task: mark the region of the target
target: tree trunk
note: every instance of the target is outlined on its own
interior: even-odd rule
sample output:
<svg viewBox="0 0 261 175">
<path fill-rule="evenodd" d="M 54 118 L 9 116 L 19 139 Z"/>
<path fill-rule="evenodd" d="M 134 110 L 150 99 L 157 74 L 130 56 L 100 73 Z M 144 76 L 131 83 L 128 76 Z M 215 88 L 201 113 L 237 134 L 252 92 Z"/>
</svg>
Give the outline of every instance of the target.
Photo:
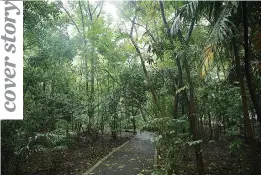
<svg viewBox="0 0 261 175">
<path fill-rule="evenodd" d="M 238 54 L 238 50 L 236 44 L 235 38 L 233 36 L 232 41 L 232 43 L 235 57 L 236 69 L 237 75 L 239 79 L 241 94 L 241 98 L 242 102 L 244 119 L 246 134 L 249 141 L 251 147 L 252 161 L 252 166 L 254 174 L 256 174 L 257 167 L 256 162 L 256 147 L 253 135 L 253 131 L 252 129 L 248 111 L 247 99 L 245 87 L 243 79 L 243 75 L 240 68 L 240 59 Z"/>
<path fill-rule="evenodd" d="M 251 67 L 249 61 L 249 52 L 248 35 L 248 31 L 247 8 L 247 2 L 242 2 L 242 12 L 244 28 L 244 46 L 245 54 L 244 58 L 245 68 L 245 73 L 248 87 L 251 99 L 256 112 L 258 121 L 261 127 L 261 111 L 257 101 L 255 89 L 252 76 L 252 72 Z"/>
<path fill-rule="evenodd" d="M 200 140 L 199 134 L 196 125 L 195 108 L 194 89 L 193 83 L 190 74 L 190 69 L 187 60 L 186 56 L 184 59 L 185 66 L 185 70 L 187 75 L 187 79 L 189 84 L 189 93 L 190 91 L 189 105 L 188 112 L 189 110 L 189 115 L 190 126 L 191 132 L 193 136 L 193 141 L 197 141 Z M 200 143 L 195 145 L 195 153 L 196 157 L 197 171 L 200 175 L 204 175 L 205 173 L 205 172 L 202 153 L 201 145 Z"/>
<path fill-rule="evenodd" d="M 197 141 L 201 139 L 200 138 L 196 123 L 195 106 L 195 101 L 194 88 L 190 73 L 190 68 L 189 66 L 187 57 L 185 51 L 184 56 L 184 63 L 185 71 L 187 76 L 187 80 L 189 85 L 189 92 L 190 96 L 188 106 L 188 114 L 190 126 L 190 129 L 193 136 L 193 141 Z M 195 145 L 195 151 L 196 159 L 197 171 L 200 175 L 204 175 L 206 173 L 205 172 L 202 153 L 201 145 L 200 143 Z M 186 38 L 184 39 L 180 30 L 178 30 L 178 38 L 181 44 L 185 46 L 188 46 L 188 42 L 193 30 L 195 22 L 195 18 L 193 18 L 190 25 Z M 185 98 L 188 99 L 188 97 Z"/>
<path fill-rule="evenodd" d="M 183 76 L 181 62 L 179 56 L 174 54 L 174 51 L 173 53 L 173 58 L 175 61 L 177 65 L 178 69 L 178 76 L 179 78 L 178 89 L 182 88 L 184 86 L 183 81 Z M 160 0 L 159 3 L 160 3 L 160 7 L 162 19 L 165 26 L 167 30 L 167 35 L 169 39 L 170 43 L 171 46 L 174 47 L 174 43 L 170 33 L 170 29 L 167 23 L 165 15 L 163 2 Z M 174 101 L 174 105 L 173 118 L 176 118 L 178 108 L 179 96 L 180 95 L 176 95 L 176 97 Z M 187 96 L 185 91 L 182 92 L 184 99 L 188 102 Z"/>
<path fill-rule="evenodd" d="M 175 95 L 174 104 L 173 113 L 173 117 L 174 119 L 177 118 L 177 114 L 179 99 L 179 94 L 177 94 Z"/>
<path fill-rule="evenodd" d="M 93 54 L 91 54 L 91 88 L 89 98 L 90 96 L 89 100 L 89 104 L 90 108 L 89 107 L 88 113 L 90 121 L 90 123 L 88 124 L 92 125 L 94 118 L 94 93 L 95 93 L 94 90 L 95 80 L 94 82 L 95 70 L 95 63 Z"/>
<path fill-rule="evenodd" d="M 204 128 L 203 119 L 203 115 L 201 115 L 200 118 L 200 123 L 201 127 L 200 125 L 201 131 L 201 137 L 203 135 L 205 131 Z"/>
<path fill-rule="evenodd" d="M 132 116 L 131 120 L 133 125 L 133 134 L 136 134 L 136 128 L 135 117 L 133 116 L 135 116 L 134 112 L 134 108 L 132 104 Z"/>
<path fill-rule="evenodd" d="M 211 121 L 211 115 L 209 111 L 208 116 L 209 125 L 210 135 L 210 140 L 214 139 L 213 138 L 213 131 Z"/>
<path fill-rule="evenodd" d="M 152 84 L 151 83 L 150 78 L 148 74 L 148 72 L 145 65 L 145 62 L 139 48 L 137 44 L 134 40 L 133 36 L 133 32 L 134 24 L 136 17 L 135 17 L 132 22 L 132 25 L 130 34 L 130 38 L 139 56 L 143 70 L 144 74 L 145 74 L 146 80 L 148 84 L 148 88 L 149 87 L 152 94 L 155 106 L 157 107 L 160 113 L 161 115 L 162 113 L 162 112 L 158 102 L 158 98 L 155 90 Z M 155 114 L 157 116 L 158 116 L 156 111 Z"/>
<path fill-rule="evenodd" d="M 146 116 L 144 114 L 141 108 L 140 110 L 141 114 L 144 122 L 147 122 Z"/>
</svg>

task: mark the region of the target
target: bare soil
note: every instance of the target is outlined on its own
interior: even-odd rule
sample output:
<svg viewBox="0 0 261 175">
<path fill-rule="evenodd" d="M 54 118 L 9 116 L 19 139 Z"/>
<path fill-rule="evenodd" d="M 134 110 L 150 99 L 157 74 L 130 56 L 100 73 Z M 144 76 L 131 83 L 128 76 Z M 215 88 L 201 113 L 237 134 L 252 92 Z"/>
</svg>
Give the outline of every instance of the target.
<svg viewBox="0 0 261 175">
<path fill-rule="evenodd" d="M 247 175 L 251 175 L 250 166 L 250 157 L 248 156 L 249 150 L 246 146 L 243 150 L 240 150 L 241 158 L 237 157 L 239 156 L 234 156 L 229 153 L 228 142 L 212 142 L 214 143 L 210 143 L 204 144 L 202 145 L 204 165 L 206 174 L 217 175 L 240 175 L 238 174 Z M 175 174 L 180 175 L 193 175 L 197 174 L 196 167 L 196 162 L 195 158 L 194 147 L 191 147 L 188 151 L 186 155 L 184 155 L 181 166 L 177 168 Z M 164 160 L 159 158 L 158 163 L 158 164 L 160 168 L 164 168 Z M 261 160 L 260 151 L 259 149 L 258 157 L 259 165 L 259 169 L 261 165 L 260 166 Z"/>
<path fill-rule="evenodd" d="M 116 140 L 111 138 L 110 134 L 105 134 L 103 135 L 99 134 L 95 142 L 90 143 L 85 141 L 73 142 L 69 147 L 69 148 L 54 152 L 50 153 L 49 155 L 37 154 L 32 155 L 30 161 L 26 167 L 26 171 L 25 175 L 79 175 L 84 173 L 90 168 L 97 162 L 109 153 L 114 148 L 119 146 L 134 136 L 130 133 L 125 133 L 121 136 L 119 136 Z"/>
</svg>

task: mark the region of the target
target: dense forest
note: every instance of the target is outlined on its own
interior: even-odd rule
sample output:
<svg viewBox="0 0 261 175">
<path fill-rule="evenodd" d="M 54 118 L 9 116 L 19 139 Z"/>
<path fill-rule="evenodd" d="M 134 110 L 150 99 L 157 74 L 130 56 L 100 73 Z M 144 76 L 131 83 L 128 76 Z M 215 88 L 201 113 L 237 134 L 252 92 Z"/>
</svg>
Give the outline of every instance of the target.
<svg viewBox="0 0 261 175">
<path fill-rule="evenodd" d="M 17 174 L 81 174 L 110 151 L 138 133 L 144 131 L 155 132 L 153 141 L 157 151 L 157 165 L 153 170 L 153 175 L 192 174 L 260 174 L 261 168 L 261 28 L 261 3 L 252 1 L 246 2 L 236 1 L 123 1 L 119 2 L 91 1 L 24 1 L 24 74 L 23 94 L 24 98 L 24 119 L 20 121 L 1 121 L 1 146 L 2 174 L 12 175 Z"/>
</svg>

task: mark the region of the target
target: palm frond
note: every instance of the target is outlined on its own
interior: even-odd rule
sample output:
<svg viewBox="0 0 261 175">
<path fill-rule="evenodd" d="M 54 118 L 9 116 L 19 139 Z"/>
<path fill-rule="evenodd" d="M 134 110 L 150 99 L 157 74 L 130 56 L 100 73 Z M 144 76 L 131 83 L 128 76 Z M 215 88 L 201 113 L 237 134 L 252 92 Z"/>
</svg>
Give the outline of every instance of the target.
<svg viewBox="0 0 261 175">
<path fill-rule="evenodd" d="M 180 13 L 181 13 L 183 17 L 187 17 L 187 18 L 191 17 L 190 18 L 195 16 L 196 14 L 197 9 L 198 7 L 198 3 L 200 2 L 196 1 L 190 1 L 184 5 L 180 7 Z"/>
<path fill-rule="evenodd" d="M 178 30 L 180 29 L 180 24 L 181 26 L 180 22 L 181 24 L 180 14 L 174 18 L 174 21 L 171 28 L 171 34 L 174 35 L 175 35 Z"/>
<path fill-rule="evenodd" d="M 227 39 L 232 36 L 232 28 L 234 25 L 234 23 L 233 22 L 229 20 L 229 18 L 233 12 L 236 7 L 236 3 L 227 3 L 224 8 L 221 12 L 217 20 L 211 30 L 210 35 L 207 41 L 207 43 L 210 43 L 215 44 L 221 42 L 226 39 Z"/>
<path fill-rule="evenodd" d="M 214 45 L 210 45 L 206 47 L 203 55 L 203 61 L 202 68 L 200 73 L 201 77 L 204 77 L 209 69 L 210 66 L 213 61 L 214 57 L 214 49 L 215 49 Z"/>
<path fill-rule="evenodd" d="M 201 73 L 201 77 L 204 77 L 214 59 L 215 46 L 216 46 L 221 43 L 225 40 L 229 39 L 233 34 L 231 29 L 235 26 L 233 22 L 229 20 L 229 18 L 238 6 L 238 2 L 226 2 L 221 5 L 224 7 L 220 12 L 220 4 L 210 4 L 209 8 L 211 9 L 210 14 L 210 15 L 214 21 L 214 25 L 211 28 L 210 34 L 206 42 L 207 46 L 204 52 Z"/>
<path fill-rule="evenodd" d="M 173 22 L 171 28 L 171 34 L 174 35 L 175 35 L 177 31 L 181 28 L 181 25 L 182 19 L 190 19 L 195 18 L 198 7 L 198 1 L 189 1 L 177 9 L 175 13 L 175 17 L 173 18 Z"/>
</svg>

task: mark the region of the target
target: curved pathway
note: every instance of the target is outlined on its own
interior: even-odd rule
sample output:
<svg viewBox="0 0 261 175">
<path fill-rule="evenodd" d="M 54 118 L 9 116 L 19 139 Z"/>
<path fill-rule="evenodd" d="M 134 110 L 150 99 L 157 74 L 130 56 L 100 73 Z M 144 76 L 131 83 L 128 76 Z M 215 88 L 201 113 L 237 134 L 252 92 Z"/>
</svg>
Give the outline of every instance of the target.
<svg viewBox="0 0 261 175">
<path fill-rule="evenodd" d="M 111 155 L 94 169 L 92 172 L 91 172 L 87 174 L 94 175 L 149 175 L 151 174 L 153 169 L 154 147 L 153 143 L 150 141 L 153 136 L 153 133 L 149 132 L 143 132 L 140 134 L 138 134 L 126 144 L 118 150 Z"/>
</svg>

